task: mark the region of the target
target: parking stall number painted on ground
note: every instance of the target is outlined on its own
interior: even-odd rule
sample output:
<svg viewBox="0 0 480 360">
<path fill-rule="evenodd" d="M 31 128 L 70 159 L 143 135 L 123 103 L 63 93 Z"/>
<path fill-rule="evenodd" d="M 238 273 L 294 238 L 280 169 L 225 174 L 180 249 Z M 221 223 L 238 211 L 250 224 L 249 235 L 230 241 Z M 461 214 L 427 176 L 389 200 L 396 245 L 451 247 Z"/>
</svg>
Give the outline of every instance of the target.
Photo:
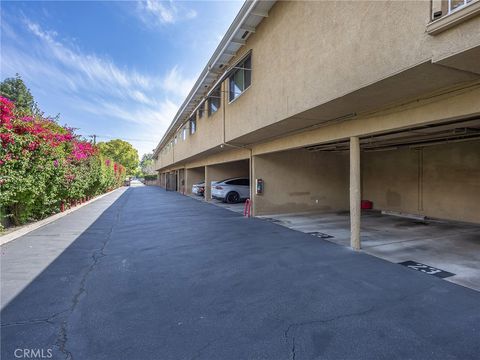
<svg viewBox="0 0 480 360">
<path fill-rule="evenodd" d="M 428 265 L 409 260 L 409 261 L 400 262 L 399 264 L 403 265 L 407 267 L 427 274 L 442 278 L 451 277 L 449 276 L 454 276 L 455 274 L 436 268 Z"/>
</svg>

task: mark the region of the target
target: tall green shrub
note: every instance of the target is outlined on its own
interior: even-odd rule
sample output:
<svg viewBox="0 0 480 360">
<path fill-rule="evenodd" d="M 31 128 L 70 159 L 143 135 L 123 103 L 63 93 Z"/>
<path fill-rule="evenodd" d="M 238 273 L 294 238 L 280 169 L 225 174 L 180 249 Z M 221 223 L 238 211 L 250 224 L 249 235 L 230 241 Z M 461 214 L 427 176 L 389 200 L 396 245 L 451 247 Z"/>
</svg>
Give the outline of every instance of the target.
<svg viewBox="0 0 480 360">
<path fill-rule="evenodd" d="M 100 155 L 97 147 L 75 135 L 73 130 L 59 125 L 54 120 L 37 115 L 24 115 L 23 111 L 16 111 L 14 103 L 4 97 L 0 97 L 0 138 L 1 142 L 0 153 L 0 213 L 15 225 L 42 218 L 60 210 L 62 204 L 69 204 L 107 191 L 122 185 L 125 175 L 124 167 Z"/>
</svg>

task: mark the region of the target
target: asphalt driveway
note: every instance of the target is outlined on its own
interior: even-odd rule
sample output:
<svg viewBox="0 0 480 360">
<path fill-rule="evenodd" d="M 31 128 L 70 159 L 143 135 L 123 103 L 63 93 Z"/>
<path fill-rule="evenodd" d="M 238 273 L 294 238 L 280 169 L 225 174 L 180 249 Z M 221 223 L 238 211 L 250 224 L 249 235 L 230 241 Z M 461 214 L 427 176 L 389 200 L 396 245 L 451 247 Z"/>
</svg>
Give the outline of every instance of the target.
<svg viewBox="0 0 480 360">
<path fill-rule="evenodd" d="M 209 359 L 274 359 L 480 359 L 480 293 L 410 269 L 259 219 L 247 219 L 236 213 L 155 187 L 137 187 L 115 192 L 61 219 L 1 247 L 2 359 L 26 358 L 24 350 L 42 350 L 44 355 L 52 354 L 54 359 Z"/>
</svg>

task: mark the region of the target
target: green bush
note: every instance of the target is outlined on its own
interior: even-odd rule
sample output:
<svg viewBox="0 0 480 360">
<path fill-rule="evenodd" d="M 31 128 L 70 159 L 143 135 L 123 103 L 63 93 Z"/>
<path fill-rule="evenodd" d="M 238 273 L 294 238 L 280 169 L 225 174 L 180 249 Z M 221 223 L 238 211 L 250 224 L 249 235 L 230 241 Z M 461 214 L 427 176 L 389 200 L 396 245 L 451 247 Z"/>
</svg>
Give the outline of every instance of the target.
<svg viewBox="0 0 480 360">
<path fill-rule="evenodd" d="M 143 176 L 144 180 L 157 180 L 157 175 L 155 174 L 153 175 L 145 175 Z"/>
<path fill-rule="evenodd" d="M 0 154 L 0 212 L 3 224 L 19 225 L 29 221 L 43 218 L 59 211 L 62 206 L 72 204 L 121 186 L 125 177 L 125 167 L 101 156 L 96 146 L 78 137 L 72 129 L 60 126 L 54 120 L 37 115 L 27 115 L 15 109 L 15 105 L 8 99 L 0 97 L 0 137 L 1 141 Z"/>
</svg>

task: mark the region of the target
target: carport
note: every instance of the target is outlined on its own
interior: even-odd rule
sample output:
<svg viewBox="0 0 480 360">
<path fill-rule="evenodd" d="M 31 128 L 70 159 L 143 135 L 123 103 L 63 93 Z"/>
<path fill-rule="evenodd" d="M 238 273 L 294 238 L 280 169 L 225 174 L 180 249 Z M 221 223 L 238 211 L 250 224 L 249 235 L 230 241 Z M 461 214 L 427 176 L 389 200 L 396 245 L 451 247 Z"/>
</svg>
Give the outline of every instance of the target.
<svg viewBox="0 0 480 360">
<path fill-rule="evenodd" d="M 186 190 L 185 194 L 190 195 L 192 195 L 192 187 L 193 185 L 202 181 L 205 181 L 205 166 L 200 166 L 202 167 L 186 168 L 185 172 L 186 176 L 185 182 L 186 184 Z"/>
<path fill-rule="evenodd" d="M 305 149 L 295 149 L 286 151 L 254 156 L 253 163 L 255 179 L 262 179 L 264 183 L 264 189 L 263 194 L 254 196 L 254 211 L 255 215 L 316 211 L 324 212 L 344 210 L 349 208 L 348 181 L 349 161 L 347 152 L 318 152 Z"/>
<path fill-rule="evenodd" d="M 361 149 L 361 185 L 362 199 L 373 201 L 374 209 L 391 212 L 400 215 L 435 218 L 468 222 L 480 223 L 480 119 L 471 119 L 426 125 L 419 127 L 361 137 L 358 144 Z M 315 152 L 349 152 L 350 142 L 346 141 L 309 147 L 307 150 Z"/>
<path fill-rule="evenodd" d="M 211 183 L 231 178 L 240 177 L 250 177 L 250 159 L 243 159 L 245 160 L 240 160 L 228 162 L 213 164 L 205 166 L 205 200 L 212 201 L 211 194 Z"/>
<path fill-rule="evenodd" d="M 177 191 L 178 189 L 178 176 L 177 171 L 172 171 L 165 173 L 165 189 L 168 191 Z"/>
<path fill-rule="evenodd" d="M 412 261 L 426 264 L 453 273 L 449 280 L 480 290 L 480 142 L 480 123 L 478 119 L 462 119 L 387 132 L 278 153 L 254 156 L 254 177 L 264 179 L 264 194 L 254 196 L 255 214 L 266 217 L 283 225 L 354 248 L 359 248 L 361 244 L 364 251 L 394 262 Z M 373 210 L 363 210 L 360 223 L 360 199 L 369 200 L 373 203 Z"/>
<path fill-rule="evenodd" d="M 183 194 L 185 194 L 186 189 L 185 182 L 185 169 L 183 168 L 181 168 L 176 170 L 177 178 L 177 191 Z"/>
</svg>

